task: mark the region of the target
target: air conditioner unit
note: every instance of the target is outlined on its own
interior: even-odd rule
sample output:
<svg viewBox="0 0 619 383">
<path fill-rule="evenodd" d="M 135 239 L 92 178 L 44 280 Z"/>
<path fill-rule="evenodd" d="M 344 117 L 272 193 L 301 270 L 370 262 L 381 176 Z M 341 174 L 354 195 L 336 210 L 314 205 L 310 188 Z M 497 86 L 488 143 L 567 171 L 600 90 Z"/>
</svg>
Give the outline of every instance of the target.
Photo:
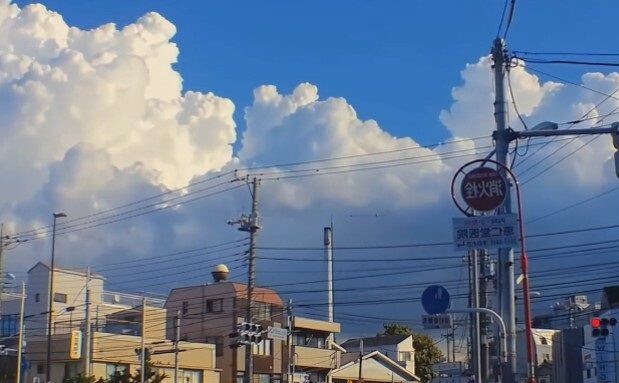
<svg viewBox="0 0 619 383">
<path fill-rule="evenodd" d="M 116 304 L 120 303 L 121 299 L 120 295 L 119 294 L 115 294 L 113 297 L 113 303 Z"/>
</svg>

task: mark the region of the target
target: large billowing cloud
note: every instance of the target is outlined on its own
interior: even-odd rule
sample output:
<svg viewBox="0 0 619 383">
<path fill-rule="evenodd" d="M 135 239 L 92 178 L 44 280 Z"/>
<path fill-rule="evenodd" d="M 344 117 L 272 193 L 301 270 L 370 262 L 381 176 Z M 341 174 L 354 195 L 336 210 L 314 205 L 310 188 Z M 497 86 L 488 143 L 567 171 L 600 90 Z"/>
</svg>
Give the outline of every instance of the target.
<svg viewBox="0 0 619 383">
<path fill-rule="evenodd" d="M 2 1 L 0 11 L 0 130 L 3 138 L 0 147 L 2 158 L 11 163 L 0 175 L 0 181 L 4 186 L 0 192 L 2 200 L 14 200 L 31 196 L 48 179 L 48 164 L 61 158 L 72 147 L 83 142 L 106 151 L 113 166 L 124 168 L 139 164 L 149 171 L 149 181 L 167 187 L 181 187 L 195 176 L 220 168 L 231 159 L 232 151 L 230 144 L 235 141 L 234 105 L 230 100 L 207 93 L 191 92 L 181 93 L 182 78 L 171 66 L 177 61 L 178 49 L 170 40 L 177 29 L 159 14 L 150 13 L 120 30 L 110 23 L 89 31 L 67 26 L 59 14 L 49 11 L 41 5 L 30 5 L 21 10 L 15 5 Z"/>
<path fill-rule="evenodd" d="M 303 82 L 288 94 L 269 84 L 254 90 L 254 103 L 245 109 L 245 126 L 238 153 L 233 155 L 231 145 L 236 139 L 233 101 L 208 93 L 183 91 L 181 75 L 172 68 L 179 51 L 172 41 L 176 28 L 159 14 L 151 13 L 120 29 L 110 23 L 86 32 L 66 25 L 61 16 L 35 4 L 22 9 L 3 1 L 0 6 L 0 98 L 0 156 L 6 165 L 0 173 L 0 215 L 10 234 L 49 224 L 52 211 L 65 210 L 71 218 L 85 216 L 161 193 L 170 192 L 119 212 L 155 203 L 160 211 L 67 234 L 59 244 L 62 264 L 83 265 L 152 256 L 229 240 L 240 235 L 224 223 L 249 209 L 249 197 L 245 187 L 210 196 L 229 187 L 225 184 L 211 190 L 207 187 L 232 178 L 225 173 L 240 168 L 238 175 L 265 173 L 260 198 L 264 226 L 259 238 L 261 244 L 321 246 L 322 228 L 333 216 L 338 244 L 362 244 L 443 241 L 449 239 L 451 217 L 456 214 L 449 197 L 449 181 L 455 168 L 475 156 L 461 157 L 477 146 L 480 155 L 488 150 L 489 139 L 421 149 L 413 137 L 396 137 L 381 128 L 378 121 L 360 119 L 345 98 L 319 97 L 317 86 Z M 575 152 L 570 158 L 525 185 L 527 216 L 533 218 L 608 188 L 614 180 L 609 140 L 603 137 Z M 511 79 L 519 109 L 530 126 L 542 120 L 569 121 L 591 110 L 589 117 L 605 115 L 619 105 L 614 99 L 596 106 L 604 96 L 556 82 L 544 82 L 521 66 L 512 69 Z M 463 83 L 454 88 L 452 107 L 440 113 L 440 119 L 456 139 L 490 135 L 493 129 L 492 104 L 492 79 L 489 59 L 484 57 L 462 70 Z M 230 250 L 227 258 L 209 258 L 204 264 L 166 267 L 168 279 L 158 280 L 160 289 L 167 289 L 166 280 L 178 284 L 207 279 L 209 262 L 229 262 L 242 271 L 242 257 Z M 515 170 L 525 181 L 589 139 L 577 139 L 564 150 L 535 168 L 529 168 L 566 141 L 546 146 L 526 162 L 518 157 Z M 280 273 L 298 264 L 262 261 L 259 270 L 259 282 L 317 277 L 303 272 L 320 271 L 320 264 L 304 264 L 300 273 Z M 49 238 L 13 249 L 8 264 L 16 270 L 48 256 Z M 608 93 L 619 87 L 618 74 L 588 73 L 582 76 L 582 84 Z M 451 253 L 450 248 L 427 249 L 381 250 L 376 257 Z M 539 222 L 532 230 L 569 225 L 573 214 Z M 270 165 L 336 157 L 343 159 L 285 167 Z M 430 282 L 444 277 L 430 273 L 414 276 L 415 282 Z M 382 166 L 373 170 L 349 172 L 363 162 Z M 125 287 L 149 290 L 138 281 Z M 134 277 L 112 276 L 119 283 Z M 178 205 L 184 195 L 193 202 Z M 592 126 L 597 120 L 589 119 L 581 126 Z M 520 123 L 512 117 L 512 125 L 520 130 Z M 586 207 L 599 211 L 601 205 L 593 204 Z M 350 257 L 356 254 L 340 252 L 337 256 Z M 416 262 L 415 267 L 428 266 L 428 262 Z M 313 177 L 285 178 L 293 174 Z M 220 175 L 212 183 L 203 180 Z M 244 168 L 267 166 L 253 171 Z"/>
</svg>

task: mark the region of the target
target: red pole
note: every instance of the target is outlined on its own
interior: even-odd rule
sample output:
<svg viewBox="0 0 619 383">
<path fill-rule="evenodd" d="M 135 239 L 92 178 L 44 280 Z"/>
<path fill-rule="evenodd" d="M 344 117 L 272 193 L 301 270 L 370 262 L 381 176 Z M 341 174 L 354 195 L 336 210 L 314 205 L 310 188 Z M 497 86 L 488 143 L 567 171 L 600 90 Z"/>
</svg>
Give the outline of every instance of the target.
<svg viewBox="0 0 619 383">
<path fill-rule="evenodd" d="M 528 273 L 528 258 L 526 250 L 525 241 L 524 228 L 521 199 L 519 184 L 517 180 L 511 171 L 507 170 L 514 181 L 517 195 L 518 213 L 518 221 L 520 234 L 521 258 L 521 270 L 523 278 L 522 282 L 523 286 L 523 303 L 525 326 L 525 331 L 527 354 L 528 383 L 536 383 L 537 381 L 535 377 L 534 349 L 532 327 L 532 323 L 530 303 L 530 295 Z"/>
</svg>

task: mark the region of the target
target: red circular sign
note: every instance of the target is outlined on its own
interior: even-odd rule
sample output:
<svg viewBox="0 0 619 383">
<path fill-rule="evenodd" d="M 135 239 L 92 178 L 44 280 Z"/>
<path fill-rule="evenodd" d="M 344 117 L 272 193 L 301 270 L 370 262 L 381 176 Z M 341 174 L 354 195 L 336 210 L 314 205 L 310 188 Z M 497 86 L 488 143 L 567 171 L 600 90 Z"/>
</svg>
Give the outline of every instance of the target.
<svg viewBox="0 0 619 383">
<path fill-rule="evenodd" d="M 494 169 L 485 167 L 480 167 L 472 170 L 463 177 L 461 184 L 461 195 L 468 206 L 474 210 L 483 212 L 492 211 L 501 206 L 505 200 L 507 192 L 507 186 L 504 177 L 500 175 L 498 171 Z"/>
</svg>

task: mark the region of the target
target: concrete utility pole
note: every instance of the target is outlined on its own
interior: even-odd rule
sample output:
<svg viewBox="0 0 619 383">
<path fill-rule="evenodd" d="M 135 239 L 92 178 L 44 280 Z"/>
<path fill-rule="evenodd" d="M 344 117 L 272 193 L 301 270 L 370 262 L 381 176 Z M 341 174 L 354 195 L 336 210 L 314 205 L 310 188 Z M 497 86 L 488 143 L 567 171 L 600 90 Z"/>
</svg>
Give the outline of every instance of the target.
<svg viewBox="0 0 619 383">
<path fill-rule="evenodd" d="M 146 323 L 146 298 L 144 295 L 142 298 L 142 306 L 141 341 L 141 345 L 140 364 L 141 368 L 140 373 L 141 383 L 145 382 L 146 357 L 145 337 Z"/>
<path fill-rule="evenodd" d="M 51 383 L 51 354 L 52 332 L 52 319 L 53 311 L 54 289 L 55 256 L 56 223 L 58 218 L 64 218 L 68 216 L 62 212 L 53 213 L 52 247 L 51 252 L 51 261 L 49 279 L 48 303 L 47 324 L 47 342 L 46 365 L 46 382 Z"/>
<path fill-rule="evenodd" d="M 24 322 L 25 302 L 26 294 L 25 283 L 26 282 L 22 281 L 20 310 L 19 329 L 18 345 L 17 356 L 16 383 L 21 383 L 21 369 L 23 349 L 24 335 Z"/>
<path fill-rule="evenodd" d="M 332 242 L 333 238 L 333 231 L 332 227 L 324 227 L 324 241 L 325 255 L 327 266 L 327 288 L 328 300 L 327 304 L 328 310 L 328 322 L 334 322 L 334 318 L 333 279 L 333 246 Z M 329 334 L 329 340 L 333 341 L 333 334 Z"/>
<path fill-rule="evenodd" d="M 288 367 L 287 371 L 288 377 L 287 382 L 290 383 L 294 382 L 294 377 L 293 362 L 294 356 L 292 352 L 293 340 L 292 315 L 292 299 L 290 299 L 286 308 L 287 312 L 287 331 L 288 329 L 287 337 L 288 359 Z"/>
<path fill-rule="evenodd" d="M 90 267 L 87 270 L 86 294 L 85 301 L 85 313 L 84 330 L 85 334 L 84 345 L 84 376 L 89 377 L 91 374 L 91 346 L 92 342 L 91 323 L 91 305 L 90 307 L 91 295 L 90 284 L 91 276 Z"/>
<path fill-rule="evenodd" d="M 479 267 L 481 276 L 479 286 L 479 307 L 488 308 L 488 301 L 487 297 L 488 293 L 488 283 L 495 277 L 493 271 L 494 267 L 489 258 L 489 254 L 487 250 L 482 250 L 479 257 Z M 488 342 L 489 328 L 489 319 L 484 313 L 479 313 L 480 329 L 480 349 L 479 354 L 481 358 L 480 364 L 481 368 L 479 379 L 480 382 L 486 381 L 489 377 L 489 346 Z"/>
<path fill-rule="evenodd" d="M 180 337 L 181 315 L 181 310 L 177 310 L 175 321 L 175 329 L 174 352 L 174 383 L 178 383 L 179 365 L 179 347 Z"/>
<path fill-rule="evenodd" d="M 499 289 L 498 293 L 499 299 L 499 313 L 506 323 L 507 362 L 502 368 L 502 377 L 503 383 L 514 383 L 516 376 L 516 318 L 514 264 L 514 253 L 512 248 L 501 248 L 498 252 L 499 279 L 498 283 Z M 507 159 L 510 140 L 508 136 L 508 108 L 506 96 L 505 79 L 509 62 L 507 58 L 505 44 L 503 39 L 497 38 L 494 42 L 492 50 L 495 90 L 494 112 L 496 127 L 494 134 L 496 145 L 496 161 L 504 165 L 509 166 Z M 504 204 L 496 211 L 499 215 L 512 213 L 511 198 L 511 185 L 509 181 L 506 186 L 506 196 Z M 499 169 L 500 174 L 504 175 L 504 171 Z"/>
<path fill-rule="evenodd" d="M 3 252 L 5 244 L 4 243 L 4 239 L 3 224 L 0 224 L 0 314 L 1 316 L 1 311 L 3 295 L 4 291 L 4 277 L 3 256 Z"/>
<path fill-rule="evenodd" d="M 480 320 L 480 316 L 479 312 L 474 312 L 471 314 L 472 318 L 472 330 L 473 338 L 471 342 L 471 346 L 474 375 L 477 382 L 481 382 L 481 363 Z M 478 256 L 478 250 L 470 250 L 469 255 L 471 271 L 471 307 L 475 309 L 479 308 L 479 279 Z"/>
<path fill-rule="evenodd" d="M 358 379 L 358 383 L 363 383 L 362 371 L 364 350 L 363 338 L 360 338 L 359 343 L 360 350 L 359 353 L 359 366 Z"/>
<path fill-rule="evenodd" d="M 247 323 L 253 323 L 253 293 L 255 285 L 255 269 L 256 241 L 257 233 L 260 228 L 258 209 L 258 189 L 260 182 L 255 176 L 252 181 L 252 187 L 251 191 L 252 201 L 252 211 L 249 217 L 242 215 L 240 219 L 235 221 L 229 221 L 228 224 L 233 225 L 238 224 L 240 231 L 248 232 L 250 236 L 249 250 L 248 255 L 248 271 L 247 300 L 246 315 L 245 319 Z M 244 383 L 251 383 L 253 375 L 253 361 L 252 344 L 245 345 L 245 364 Z"/>
</svg>

